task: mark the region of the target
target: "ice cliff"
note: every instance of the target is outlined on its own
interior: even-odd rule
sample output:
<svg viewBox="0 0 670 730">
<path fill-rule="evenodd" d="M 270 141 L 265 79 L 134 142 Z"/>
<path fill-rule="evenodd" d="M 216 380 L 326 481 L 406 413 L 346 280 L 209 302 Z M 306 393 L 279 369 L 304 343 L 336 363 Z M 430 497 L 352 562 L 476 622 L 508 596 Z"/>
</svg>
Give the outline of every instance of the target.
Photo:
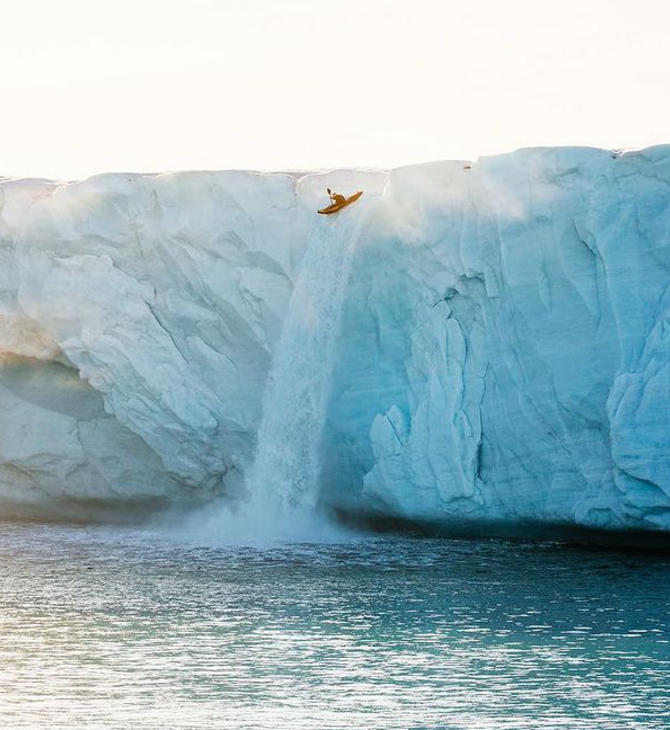
<svg viewBox="0 0 670 730">
<path fill-rule="evenodd" d="M 442 524 L 458 521 L 561 523 L 601 527 L 670 530 L 670 146 L 620 154 L 588 148 L 531 149 L 469 163 L 441 162 L 383 171 L 339 171 L 309 174 L 258 174 L 246 172 L 101 175 L 78 183 L 0 179 L 0 517 L 97 518 L 199 504 L 216 496 L 245 501 L 266 381 L 302 261 L 335 220 L 314 215 L 328 186 L 346 193 L 363 188 L 369 211 L 356 238 L 332 344 L 327 354 L 328 388 L 320 450 L 319 502 L 351 512 L 368 512 Z"/>
</svg>

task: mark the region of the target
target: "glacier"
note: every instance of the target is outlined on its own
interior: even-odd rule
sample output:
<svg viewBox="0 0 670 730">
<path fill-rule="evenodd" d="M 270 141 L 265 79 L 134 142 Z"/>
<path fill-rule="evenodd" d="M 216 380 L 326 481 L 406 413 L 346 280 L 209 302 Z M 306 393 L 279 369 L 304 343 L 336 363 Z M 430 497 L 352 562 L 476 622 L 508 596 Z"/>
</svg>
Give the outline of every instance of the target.
<svg viewBox="0 0 670 730">
<path fill-rule="evenodd" d="M 267 494 L 290 492 L 290 474 L 275 456 L 300 413 L 293 413 L 267 382 L 276 355 L 273 377 L 302 377 L 311 347 L 311 384 L 304 391 L 312 409 L 304 433 L 311 433 L 308 503 L 347 515 L 376 515 L 431 524 L 569 525 L 616 530 L 670 531 L 670 145 L 622 153 L 588 148 L 535 148 L 476 160 L 427 163 L 394 169 L 277 173 L 235 171 L 100 175 L 80 182 L 0 178 L 0 518 L 124 520 L 160 511 L 249 502 L 251 482 L 261 480 Z M 303 309 L 296 302 L 306 270 L 321 271 L 322 306 L 312 326 L 316 339 L 286 335 Z M 358 227 L 341 224 L 356 205 L 332 218 L 315 216 L 327 186 L 348 193 L 364 189 L 365 215 Z M 260 429 L 271 447 L 260 468 L 254 458 Z M 346 264 L 319 267 L 320 256 L 347 251 Z M 323 352 L 322 369 L 314 369 L 314 352 Z M 274 419 L 262 417 L 268 402 L 274 403 Z"/>
</svg>

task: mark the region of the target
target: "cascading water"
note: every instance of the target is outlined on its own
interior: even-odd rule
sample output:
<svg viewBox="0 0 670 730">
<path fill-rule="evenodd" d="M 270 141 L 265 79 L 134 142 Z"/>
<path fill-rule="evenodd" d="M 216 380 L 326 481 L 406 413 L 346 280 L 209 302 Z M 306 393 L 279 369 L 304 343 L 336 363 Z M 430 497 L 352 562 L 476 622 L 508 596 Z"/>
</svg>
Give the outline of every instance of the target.
<svg viewBox="0 0 670 730">
<path fill-rule="evenodd" d="M 280 514 L 305 512 L 313 508 L 318 498 L 319 462 L 319 447 L 326 415 L 327 400 L 330 392 L 335 341 L 339 332 L 342 308 L 353 252 L 366 218 L 367 201 L 362 201 L 336 215 L 317 220 L 300 271 L 290 302 L 263 400 L 263 415 L 258 437 L 255 460 L 247 481 L 254 512 L 271 510 Z"/>
</svg>

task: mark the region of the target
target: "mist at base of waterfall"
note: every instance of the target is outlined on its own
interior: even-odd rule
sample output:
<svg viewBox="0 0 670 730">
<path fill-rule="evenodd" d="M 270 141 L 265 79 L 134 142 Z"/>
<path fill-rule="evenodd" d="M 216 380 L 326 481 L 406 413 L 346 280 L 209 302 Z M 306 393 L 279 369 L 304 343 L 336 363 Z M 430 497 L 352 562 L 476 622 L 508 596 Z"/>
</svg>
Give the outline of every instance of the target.
<svg viewBox="0 0 670 730">
<path fill-rule="evenodd" d="M 339 523 L 325 512 L 311 506 L 292 510 L 282 509 L 280 505 L 264 504 L 260 505 L 253 501 L 236 503 L 220 499 L 185 514 L 166 512 L 147 523 L 161 533 L 165 538 L 199 546 L 205 545 L 215 547 L 253 547 L 261 549 L 288 543 L 321 543 L 326 544 L 347 541 L 360 534 L 360 530 Z"/>
<path fill-rule="evenodd" d="M 354 535 L 328 544 L 306 541 L 196 546 L 191 538 L 161 529 L 4 525 L 0 529 L 0 727 L 100 730 L 271 730 L 444 728 L 450 730 L 555 730 L 560 727 L 596 730 L 651 730 L 666 727 L 670 693 L 670 581 L 669 556 L 571 548 L 557 544 Z"/>
</svg>

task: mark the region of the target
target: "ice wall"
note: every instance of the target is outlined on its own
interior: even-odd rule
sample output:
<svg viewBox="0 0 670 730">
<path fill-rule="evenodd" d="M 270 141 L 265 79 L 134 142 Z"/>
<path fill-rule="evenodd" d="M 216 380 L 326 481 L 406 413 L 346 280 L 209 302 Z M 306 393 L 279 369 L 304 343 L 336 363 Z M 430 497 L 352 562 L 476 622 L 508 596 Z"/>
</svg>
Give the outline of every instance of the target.
<svg viewBox="0 0 670 730">
<path fill-rule="evenodd" d="M 157 175 L 104 175 L 74 184 L 32 180 L 0 181 L 0 409 L 0 515 L 31 513 L 46 517 L 202 501 L 218 495 L 245 500 L 244 476 L 252 460 L 266 378 L 324 187 L 380 195 L 357 242 L 332 364 L 333 379 L 321 451 L 323 503 L 440 523 L 467 520 L 529 521 L 623 528 L 670 529 L 670 373 L 669 369 L 670 147 L 622 154 L 592 149 L 536 149 L 470 162 L 432 163 L 385 172 L 343 171 L 316 174 L 188 173 Z"/>
</svg>

